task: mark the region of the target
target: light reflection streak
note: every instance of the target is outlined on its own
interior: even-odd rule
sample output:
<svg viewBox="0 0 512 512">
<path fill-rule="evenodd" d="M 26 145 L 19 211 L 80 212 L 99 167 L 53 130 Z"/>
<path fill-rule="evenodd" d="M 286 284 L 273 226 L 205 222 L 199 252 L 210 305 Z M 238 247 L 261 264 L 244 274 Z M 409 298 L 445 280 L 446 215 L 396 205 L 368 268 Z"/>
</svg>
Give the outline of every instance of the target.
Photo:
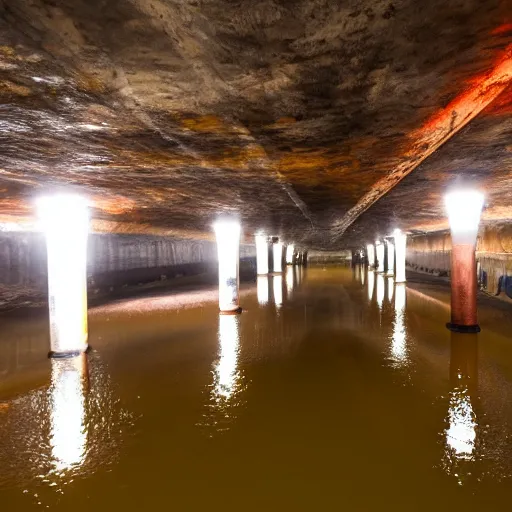
<svg viewBox="0 0 512 512">
<path fill-rule="evenodd" d="M 473 402 L 476 395 L 477 387 L 478 362 L 477 355 L 478 339 L 476 334 L 463 334 L 451 332 L 450 380 L 452 388 L 449 394 L 449 406 L 447 420 L 448 426 L 445 431 L 446 444 L 444 458 L 445 468 L 447 472 L 454 475 L 461 485 L 466 475 L 472 474 L 472 468 L 466 464 L 472 464 L 476 459 L 477 437 L 477 430 L 478 424 Z"/>
<path fill-rule="evenodd" d="M 394 279 L 392 278 L 387 278 L 388 294 L 388 301 L 391 303 L 393 299 L 394 283 Z"/>
<path fill-rule="evenodd" d="M 266 305 L 269 300 L 269 285 L 267 276 L 257 276 L 257 293 L 258 303 L 261 305 Z"/>
<path fill-rule="evenodd" d="M 286 278 L 285 276 L 286 281 L 287 295 L 288 299 L 291 298 L 293 292 L 294 284 L 294 270 L 292 266 L 291 266 L 286 269 Z"/>
<path fill-rule="evenodd" d="M 383 303 L 385 295 L 385 279 L 383 275 L 379 274 L 377 274 L 376 280 L 377 278 L 376 295 L 377 303 L 381 311 L 383 307 Z"/>
<path fill-rule="evenodd" d="M 407 362 L 408 358 L 406 340 L 405 316 L 406 302 L 406 284 L 397 284 L 395 290 L 395 318 L 393 328 L 391 351 L 392 357 L 398 366 L 402 366 Z"/>
<path fill-rule="evenodd" d="M 281 307 L 283 303 L 282 282 L 282 276 L 274 276 L 273 279 L 273 288 L 274 302 L 277 308 Z"/>
<path fill-rule="evenodd" d="M 239 373 L 237 368 L 239 349 L 239 317 L 235 315 L 219 315 L 219 330 L 218 334 L 219 346 L 219 358 L 215 366 L 215 380 L 214 393 L 217 399 L 226 400 L 230 399 L 236 389 Z"/>
<path fill-rule="evenodd" d="M 54 461 L 55 471 L 60 472 L 80 465 L 85 461 L 87 440 L 87 432 L 85 426 L 85 393 L 87 386 L 87 356 L 83 355 L 77 357 L 62 359 L 52 359 L 51 406 L 51 429 L 50 442 L 52 454 Z"/>
<path fill-rule="evenodd" d="M 367 284 L 368 282 L 368 289 L 367 287 L 368 293 L 368 300 L 371 302 L 373 298 L 374 288 L 375 272 L 369 269 L 368 274 L 368 279 Z"/>
</svg>

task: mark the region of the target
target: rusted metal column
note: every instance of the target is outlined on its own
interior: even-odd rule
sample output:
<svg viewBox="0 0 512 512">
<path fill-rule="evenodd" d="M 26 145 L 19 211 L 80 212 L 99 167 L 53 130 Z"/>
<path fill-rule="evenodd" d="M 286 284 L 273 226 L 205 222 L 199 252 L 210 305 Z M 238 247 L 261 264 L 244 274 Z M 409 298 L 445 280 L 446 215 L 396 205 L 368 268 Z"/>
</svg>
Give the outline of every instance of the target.
<svg viewBox="0 0 512 512">
<path fill-rule="evenodd" d="M 479 332 L 477 316 L 477 283 L 476 270 L 475 245 L 453 245 L 452 250 L 451 273 L 451 322 L 447 325 L 449 329 L 459 332 Z"/>
</svg>

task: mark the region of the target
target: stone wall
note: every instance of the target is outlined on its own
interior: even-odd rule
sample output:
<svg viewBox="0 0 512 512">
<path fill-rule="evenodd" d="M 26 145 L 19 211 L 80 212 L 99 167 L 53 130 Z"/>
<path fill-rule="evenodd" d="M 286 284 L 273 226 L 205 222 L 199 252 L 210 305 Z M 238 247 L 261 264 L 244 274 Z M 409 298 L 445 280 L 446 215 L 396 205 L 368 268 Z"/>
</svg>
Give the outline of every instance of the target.
<svg viewBox="0 0 512 512">
<path fill-rule="evenodd" d="M 88 287 L 93 293 L 111 291 L 117 287 L 133 285 L 181 276 L 215 273 L 217 268 L 217 251 L 215 242 L 203 240 L 193 240 L 165 237 L 124 235 L 90 235 L 88 242 Z M 46 300 L 47 290 L 46 247 L 43 235 L 36 233 L 0 232 L 0 309 L 18 305 L 28 305 Z M 251 270 L 255 265 L 255 246 L 242 244 L 240 252 L 242 270 Z"/>
</svg>

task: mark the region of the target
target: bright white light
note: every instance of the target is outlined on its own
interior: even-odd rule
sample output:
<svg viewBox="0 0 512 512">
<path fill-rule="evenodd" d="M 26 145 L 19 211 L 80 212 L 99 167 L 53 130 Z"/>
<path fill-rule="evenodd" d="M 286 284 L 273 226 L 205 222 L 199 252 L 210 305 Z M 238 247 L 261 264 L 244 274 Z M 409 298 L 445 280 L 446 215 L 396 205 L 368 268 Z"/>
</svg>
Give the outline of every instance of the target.
<svg viewBox="0 0 512 512">
<path fill-rule="evenodd" d="M 214 228 L 216 235 L 219 266 L 219 307 L 220 311 L 236 311 L 239 307 L 239 255 L 240 233 L 240 225 L 237 221 L 231 220 L 219 221 L 214 224 Z"/>
<path fill-rule="evenodd" d="M 395 248 L 395 257 L 396 261 L 395 276 L 395 283 L 402 283 L 406 281 L 405 265 L 406 261 L 406 248 L 407 238 L 405 234 L 398 229 L 394 230 Z"/>
<path fill-rule="evenodd" d="M 294 249 L 294 245 L 288 245 L 286 251 L 286 263 L 290 265 L 293 264 Z"/>
<path fill-rule="evenodd" d="M 290 267 L 286 269 L 286 278 L 287 297 L 290 298 L 292 294 L 294 286 L 294 267 Z"/>
<path fill-rule="evenodd" d="M 106 129 L 106 126 L 104 125 L 87 124 L 84 124 L 80 125 L 80 127 L 86 130 L 91 131 L 102 131 Z"/>
<path fill-rule="evenodd" d="M 89 219 L 86 199 L 78 196 L 61 194 L 40 198 L 37 202 L 39 221 L 46 237 L 48 260 L 48 275 L 51 340 L 51 350 L 55 352 L 79 352 L 87 349 L 87 298 L 86 267 L 88 224 Z"/>
<path fill-rule="evenodd" d="M 283 247 L 282 243 L 278 242 L 273 244 L 273 272 L 277 273 L 282 272 L 282 253 Z"/>
<path fill-rule="evenodd" d="M 219 315 L 219 358 L 215 368 L 215 396 L 226 400 L 229 399 L 235 390 L 239 375 L 237 368 L 239 349 L 239 316 L 235 315 Z"/>
<path fill-rule="evenodd" d="M 282 276 L 274 276 L 273 279 L 273 288 L 274 302 L 277 308 L 281 307 L 283 303 L 282 284 Z"/>
<path fill-rule="evenodd" d="M 394 281 L 392 277 L 388 277 L 387 279 L 388 291 L 388 301 L 392 303 L 394 286 Z"/>
<path fill-rule="evenodd" d="M 407 360 L 406 332 L 405 325 L 406 290 L 406 284 L 397 284 L 395 290 L 395 318 L 393 328 L 391 351 L 392 357 L 398 365 L 403 365 Z"/>
<path fill-rule="evenodd" d="M 361 282 L 364 287 L 365 283 L 365 272 L 366 274 L 365 267 L 363 266 L 361 266 Z"/>
<path fill-rule="evenodd" d="M 269 272 L 268 263 L 268 243 L 267 236 L 263 234 L 257 234 L 255 237 L 256 248 L 257 264 L 257 274 L 260 275 L 266 274 Z"/>
<path fill-rule="evenodd" d="M 84 396 L 86 383 L 87 365 L 86 355 L 65 359 L 52 359 L 52 379 L 50 395 L 51 419 L 50 443 L 56 471 L 59 472 L 83 464 L 86 454 L 87 433 L 85 429 L 85 400 Z"/>
<path fill-rule="evenodd" d="M 382 309 L 385 295 L 385 279 L 383 275 L 379 274 L 377 274 L 377 286 L 376 295 L 377 303 L 380 309 Z"/>
<path fill-rule="evenodd" d="M 392 243 L 388 240 L 386 240 L 387 253 L 388 257 L 387 259 L 388 261 L 388 267 L 387 274 L 390 275 L 394 275 L 394 244 Z"/>
<path fill-rule="evenodd" d="M 368 263 L 370 267 L 374 267 L 375 265 L 375 250 L 373 244 L 368 244 L 367 247 L 367 253 Z"/>
<path fill-rule="evenodd" d="M 376 249 L 376 254 L 378 267 L 377 270 L 380 273 L 384 272 L 384 265 L 385 251 L 384 244 L 378 242 L 375 247 Z"/>
<path fill-rule="evenodd" d="M 261 305 L 266 305 L 269 300 L 269 291 L 268 276 L 257 276 L 257 293 L 258 303 Z"/>
<path fill-rule="evenodd" d="M 476 419 L 467 388 L 458 388 L 451 392 L 449 410 L 449 427 L 446 432 L 446 439 L 448 446 L 452 448 L 459 459 L 471 459 L 475 449 L 476 431 Z"/>
<path fill-rule="evenodd" d="M 475 190 L 462 190 L 449 193 L 445 196 L 445 205 L 447 210 L 453 243 L 460 244 L 475 244 L 484 200 L 483 194 Z"/>
<path fill-rule="evenodd" d="M 374 271 L 370 270 L 368 272 L 368 300 L 371 302 L 373 298 L 375 279 L 375 275 Z"/>
</svg>

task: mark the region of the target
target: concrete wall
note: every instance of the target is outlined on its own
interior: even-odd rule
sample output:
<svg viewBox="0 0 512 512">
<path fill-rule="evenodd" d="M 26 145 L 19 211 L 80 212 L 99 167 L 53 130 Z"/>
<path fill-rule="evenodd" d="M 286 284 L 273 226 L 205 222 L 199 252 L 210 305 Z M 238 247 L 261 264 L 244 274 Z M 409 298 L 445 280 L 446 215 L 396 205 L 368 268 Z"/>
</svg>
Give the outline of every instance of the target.
<svg viewBox="0 0 512 512">
<path fill-rule="evenodd" d="M 90 291 L 96 294 L 99 290 L 108 291 L 117 287 L 133 285 L 180 276 L 217 272 L 217 251 L 215 242 L 162 237 L 125 235 L 90 235 L 88 243 L 88 282 Z M 47 290 L 46 247 L 43 235 L 36 233 L 10 233 L 0 233 L 0 309 L 14 305 L 32 304 L 46 300 Z M 251 245 L 241 245 L 240 256 L 245 269 L 255 267 L 255 247 Z"/>
<path fill-rule="evenodd" d="M 479 278 L 482 289 L 493 295 L 500 293 L 504 294 L 506 282 L 504 278 L 512 276 L 512 225 L 507 225 L 495 226 L 482 228 L 479 233 L 477 243 L 477 261 L 479 265 Z M 408 268 L 415 270 L 441 275 L 450 275 L 451 256 L 451 238 L 449 232 L 441 232 L 408 237 L 406 258 Z"/>
</svg>

